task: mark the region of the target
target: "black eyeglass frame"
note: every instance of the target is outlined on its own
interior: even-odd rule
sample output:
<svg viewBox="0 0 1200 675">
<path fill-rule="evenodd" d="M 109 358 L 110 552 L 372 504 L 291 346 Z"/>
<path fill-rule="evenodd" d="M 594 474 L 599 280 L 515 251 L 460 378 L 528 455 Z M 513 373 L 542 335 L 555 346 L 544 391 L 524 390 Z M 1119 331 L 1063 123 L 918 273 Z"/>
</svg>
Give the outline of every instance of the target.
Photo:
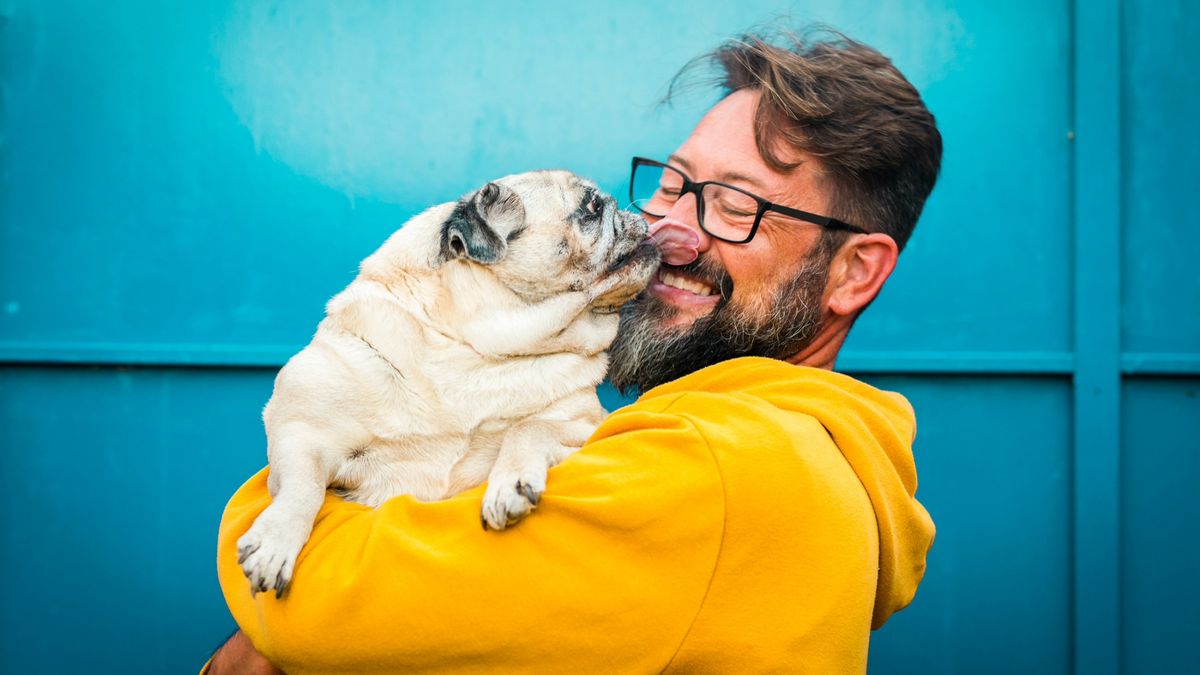
<svg viewBox="0 0 1200 675">
<path fill-rule="evenodd" d="M 751 241 L 759 228 L 763 217 L 768 211 L 775 212 L 829 229 L 845 231 L 858 234 L 868 234 L 865 229 L 831 217 L 816 214 L 770 202 L 739 187 L 717 181 L 694 182 L 679 168 L 654 160 L 642 157 L 633 157 L 631 168 L 629 194 L 631 205 L 641 213 L 655 217 L 662 217 L 666 214 L 655 214 L 644 210 L 637 202 L 633 194 L 635 177 L 637 168 L 642 165 L 657 167 L 677 172 L 683 179 L 683 185 L 677 200 L 690 193 L 696 195 L 697 223 L 708 235 L 722 241 L 737 244 L 745 244 Z M 702 191 L 707 185 L 715 185 L 730 189 L 754 199 L 758 207 L 753 224 L 745 238 L 740 240 L 722 236 L 709 231 L 704 224 L 704 201 Z"/>
</svg>

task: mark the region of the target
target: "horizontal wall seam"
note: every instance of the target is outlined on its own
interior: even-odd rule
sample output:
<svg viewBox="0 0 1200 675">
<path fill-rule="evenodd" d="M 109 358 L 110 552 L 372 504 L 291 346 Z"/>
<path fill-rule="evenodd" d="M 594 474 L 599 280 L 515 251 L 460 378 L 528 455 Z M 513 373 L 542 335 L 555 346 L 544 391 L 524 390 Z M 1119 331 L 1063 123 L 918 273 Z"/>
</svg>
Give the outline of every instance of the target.
<svg viewBox="0 0 1200 675">
<path fill-rule="evenodd" d="M 20 342 L 0 342 L 0 363 L 17 364 L 112 365 L 238 368 L 279 368 L 304 345 L 256 345 L 164 343 Z M 923 372 L 943 373 L 1072 374 L 1075 359 L 1070 352 L 928 351 L 885 351 L 851 350 L 843 353 L 837 364 L 840 371 L 891 373 Z M 1194 358 L 1200 365 L 1200 354 Z"/>
<path fill-rule="evenodd" d="M 1160 353 L 1126 352 L 1121 355 L 1121 370 L 1124 375 L 1172 375 L 1195 376 L 1200 375 L 1200 353 Z"/>
<path fill-rule="evenodd" d="M 146 366 L 213 368 L 279 368 L 293 355 L 301 349 L 302 345 L 249 345 L 132 343 L 0 342 L 0 363 L 13 365 Z M 933 351 L 898 351 L 852 350 L 843 353 L 837 364 L 839 370 L 853 372 L 886 373 L 1015 374 L 1045 375 L 1072 375 L 1075 368 L 1075 356 L 1070 352 Z M 1121 354 L 1121 371 L 1123 375 L 1200 376 L 1200 353 L 1173 353 L 1128 352 Z"/>
</svg>

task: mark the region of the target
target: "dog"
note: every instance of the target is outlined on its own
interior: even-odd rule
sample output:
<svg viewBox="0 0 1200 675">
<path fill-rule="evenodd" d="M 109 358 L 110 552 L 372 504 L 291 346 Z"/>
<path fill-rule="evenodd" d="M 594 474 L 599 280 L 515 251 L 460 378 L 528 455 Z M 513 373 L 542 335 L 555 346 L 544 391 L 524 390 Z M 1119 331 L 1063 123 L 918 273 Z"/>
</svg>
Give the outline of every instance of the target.
<svg viewBox="0 0 1200 675">
<path fill-rule="evenodd" d="M 646 287 L 662 259 L 643 217 L 622 210 L 593 183 L 566 171 L 538 171 L 500 178 L 454 202 L 434 206 L 407 222 L 362 263 L 354 282 L 330 300 L 312 341 L 281 368 L 263 415 L 268 441 L 270 504 L 238 541 L 239 561 L 254 593 L 272 588 L 281 597 L 329 487 L 351 500 L 375 507 L 403 493 L 425 501 L 441 500 L 487 481 L 480 511 L 483 528 L 502 530 L 534 510 L 545 488 L 547 470 L 578 449 L 605 417 L 595 390 L 607 371 L 607 348 L 616 336 L 619 308 Z"/>
</svg>

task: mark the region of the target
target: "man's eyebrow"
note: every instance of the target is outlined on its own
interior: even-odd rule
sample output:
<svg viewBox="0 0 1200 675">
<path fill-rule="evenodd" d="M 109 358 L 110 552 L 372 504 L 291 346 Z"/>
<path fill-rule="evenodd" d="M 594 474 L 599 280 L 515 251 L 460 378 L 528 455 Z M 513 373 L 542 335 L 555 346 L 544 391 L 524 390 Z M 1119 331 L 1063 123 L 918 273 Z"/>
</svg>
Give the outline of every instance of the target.
<svg viewBox="0 0 1200 675">
<path fill-rule="evenodd" d="M 764 186 L 760 181 L 747 175 L 736 172 L 725 172 L 716 178 L 721 182 L 732 184 L 736 186 L 747 185 L 758 190 L 763 190 Z M 691 172 L 692 168 L 689 162 L 683 158 L 675 154 L 671 154 L 668 158 L 668 163 L 678 166 L 686 171 Z"/>
<path fill-rule="evenodd" d="M 675 164 L 688 171 L 692 170 L 689 162 L 683 158 L 675 154 L 668 155 L 668 164 Z"/>
<path fill-rule="evenodd" d="M 757 179 L 735 172 L 727 172 L 718 177 L 721 181 L 739 186 L 747 184 L 759 191 L 764 189 L 762 184 Z"/>
</svg>

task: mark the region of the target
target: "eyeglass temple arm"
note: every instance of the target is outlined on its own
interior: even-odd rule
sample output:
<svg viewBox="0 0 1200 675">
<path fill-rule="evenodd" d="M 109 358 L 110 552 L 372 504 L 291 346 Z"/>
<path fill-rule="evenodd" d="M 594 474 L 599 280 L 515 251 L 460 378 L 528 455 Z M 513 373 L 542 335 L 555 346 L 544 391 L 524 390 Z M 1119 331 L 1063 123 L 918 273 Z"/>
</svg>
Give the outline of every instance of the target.
<svg viewBox="0 0 1200 675">
<path fill-rule="evenodd" d="M 774 210 L 786 215 L 817 224 L 830 229 L 845 231 L 860 234 L 868 234 L 867 230 L 862 228 L 831 217 L 821 216 L 804 211 L 768 202 L 768 206 L 766 210 Z"/>
</svg>

